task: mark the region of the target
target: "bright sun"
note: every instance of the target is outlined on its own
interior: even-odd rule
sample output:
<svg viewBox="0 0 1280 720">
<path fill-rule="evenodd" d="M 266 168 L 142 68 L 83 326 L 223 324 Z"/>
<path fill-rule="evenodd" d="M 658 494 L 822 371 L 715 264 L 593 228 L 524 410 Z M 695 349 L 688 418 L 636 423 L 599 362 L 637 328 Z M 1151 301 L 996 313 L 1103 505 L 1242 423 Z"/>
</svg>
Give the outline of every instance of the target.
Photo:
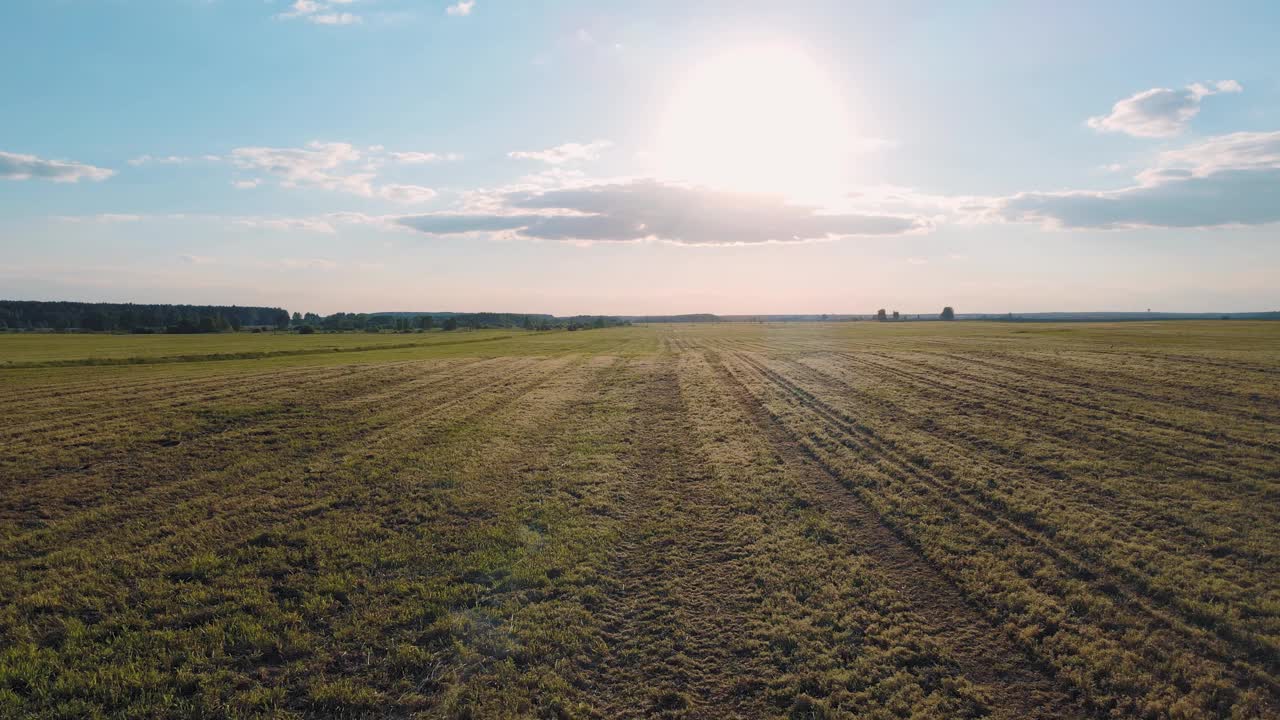
<svg viewBox="0 0 1280 720">
<path fill-rule="evenodd" d="M 839 186 L 844 173 L 850 133 L 842 101 L 817 64 L 804 54 L 784 47 L 741 50 L 721 55 L 693 69 L 673 95 L 658 128 L 656 158 L 661 174 L 675 179 L 727 189 L 776 192 L 800 198 L 824 195 Z"/>
</svg>

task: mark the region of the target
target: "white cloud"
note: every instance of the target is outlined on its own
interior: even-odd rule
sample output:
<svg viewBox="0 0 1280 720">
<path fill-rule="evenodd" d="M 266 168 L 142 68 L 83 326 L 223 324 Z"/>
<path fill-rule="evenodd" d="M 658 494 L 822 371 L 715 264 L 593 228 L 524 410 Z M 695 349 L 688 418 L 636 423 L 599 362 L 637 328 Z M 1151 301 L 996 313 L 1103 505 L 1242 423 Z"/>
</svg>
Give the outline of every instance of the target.
<svg viewBox="0 0 1280 720">
<path fill-rule="evenodd" d="M 242 218 L 234 221 L 236 225 L 252 228 L 259 228 L 279 230 L 300 230 L 333 235 L 336 231 L 332 224 L 321 218 Z"/>
<path fill-rule="evenodd" d="M 263 172 L 278 177 L 283 187 L 316 187 L 366 196 L 372 196 L 372 173 L 351 173 L 344 166 L 362 159 L 361 152 L 349 143 L 326 143 L 315 141 L 302 148 L 245 147 L 232 149 L 230 161 L 242 170 Z"/>
<path fill-rule="evenodd" d="M 351 25 L 361 23 L 363 18 L 349 12 L 342 12 L 332 11 L 336 5 L 347 5 L 352 3 L 356 0 L 296 0 L 289 5 L 289 10 L 278 14 L 274 17 L 282 20 L 303 19 L 310 23 L 324 25 Z"/>
<path fill-rule="evenodd" d="M 43 179 L 63 183 L 75 183 L 81 180 L 100 181 L 115 175 L 115 171 L 90 165 L 68 161 L 43 159 L 33 155 L 22 154 L 0 151 L 0 178 L 12 180 Z"/>
<path fill-rule="evenodd" d="M 459 0 L 459 1 L 447 7 L 445 11 L 447 15 L 454 16 L 466 16 L 470 14 L 475 5 L 475 0 Z"/>
<path fill-rule="evenodd" d="M 257 187 L 262 183 L 261 179 L 255 178 L 254 179 L 242 180 L 237 180 L 232 182 L 233 187 L 240 189 L 252 189 Z"/>
<path fill-rule="evenodd" d="M 100 214 L 81 216 L 56 216 L 56 219 L 67 222 L 78 223 L 111 224 L 137 222 L 145 219 L 142 215 L 126 213 L 100 213 Z"/>
<path fill-rule="evenodd" d="M 310 17 L 309 21 L 316 24 L 329 25 L 348 25 L 362 23 L 362 18 L 351 13 L 342 12 L 344 13 L 332 13 L 318 14 Z"/>
<path fill-rule="evenodd" d="M 229 156 L 230 163 L 242 170 L 276 177 L 282 187 L 293 188 L 309 187 L 347 193 L 369 198 L 379 198 L 405 203 L 426 201 L 436 196 L 435 190 L 415 184 L 377 184 L 377 171 L 388 161 L 409 165 L 456 160 L 462 156 L 452 153 L 442 154 L 412 151 L 388 152 L 383 146 L 375 145 L 362 150 L 349 143 L 314 141 L 301 148 L 248 147 L 234 149 Z M 261 182 L 261 178 L 250 178 L 233 182 L 237 188 L 251 188 Z"/>
<path fill-rule="evenodd" d="M 426 202 L 436 197 L 437 193 L 432 189 L 416 185 L 394 184 L 387 184 L 378 188 L 378 196 L 396 202 L 408 204 Z"/>
<path fill-rule="evenodd" d="M 211 264 L 215 262 L 213 257 L 197 255 L 185 254 L 178 257 L 181 261 L 187 264 L 198 265 Z"/>
<path fill-rule="evenodd" d="M 1199 112 L 1202 99 L 1215 94 L 1243 92 L 1243 87 L 1235 80 L 1225 80 L 1208 85 L 1196 83 L 1179 90 L 1164 88 L 1153 88 L 1116 102 L 1108 115 L 1092 117 L 1087 120 L 1088 126 L 1100 132 L 1118 132 L 1137 137 L 1171 137 L 1181 132 L 1192 118 Z"/>
<path fill-rule="evenodd" d="M 178 164 L 188 161 L 189 158 L 178 156 L 171 156 L 157 157 L 145 154 L 129 160 L 128 164 L 132 166 L 140 166 L 150 164 Z"/>
<path fill-rule="evenodd" d="M 851 213 L 830 213 L 814 207 L 791 204 L 779 196 L 718 191 L 643 180 L 638 181 L 508 193 L 497 208 L 487 213 L 436 213 L 399 218 L 399 224 L 430 235 L 453 235 L 475 233 L 498 233 L 526 239 L 554 240 L 580 243 L 658 240 L 687 245 L 728 245 L 811 241 L 853 236 L 892 235 L 928 230 L 932 225 L 921 217 Z"/>
<path fill-rule="evenodd" d="M 402 164 L 422 164 L 457 161 L 461 159 L 461 155 L 456 153 L 445 153 L 406 151 L 397 152 L 393 151 L 386 154 L 393 161 Z M 380 151 L 381 147 L 375 148 Z"/>
<path fill-rule="evenodd" d="M 995 219 L 1017 222 L 1037 222 L 1053 227 L 1103 229 L 1143 227 L 1196 228 L 1280 223 L 1280 131 L 1266 132 L 1243 132 L 1217 136 L 1181 149 L 1160 153 L 1154 166 L 1137 174 L 1136 185 L 1118 190 L 1098 191 L 1028 192 L 997 200 L 993 206 Z"/>
<path fill-rule="evenodd" d="M 165 165 L 173 165 L 194 163 L 199 161 L 208 162 L 218 162 L 223 159 L 216 155 L 208 154 L 197 156 L 180 156 L 176 155 L 160 156 L 155 156 L 148 154 L 144 154 L 129 160 L 127 163 L 134 167 L 154 164 Z"/>
<path fill-rule="evenodd" d="M 605 140 L 596 140 L 589 143 L 566 143 L 549 149 L 534 151 L 513 151 L 507 154 L 510 158 L 534 160 L 556 165 L 571 162 L 596 160 L 601 152 L 612 146 L 612 142 Z"/>
</svg>

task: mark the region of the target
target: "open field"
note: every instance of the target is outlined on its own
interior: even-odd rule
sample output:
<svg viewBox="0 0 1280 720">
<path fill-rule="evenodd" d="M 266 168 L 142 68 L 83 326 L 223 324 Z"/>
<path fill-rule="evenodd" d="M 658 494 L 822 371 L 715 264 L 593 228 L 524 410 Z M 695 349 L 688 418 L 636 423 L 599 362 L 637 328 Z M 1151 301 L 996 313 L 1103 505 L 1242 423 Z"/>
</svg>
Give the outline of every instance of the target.
<svg viewBox="0 0 1280 720">
<path fill-rule="evenodd" d="M 488 330 L 462 333 L 354 333 L 302 335 L 290 332 L 211 334 L 156 334 L 148 335 L 28 333 L 2 336 L 3 354 L 0 358 L 0 367 L 42 367 L 66 365 L 127 364 L 191 361 L 213 357 L 221 359 L 255 359 L 285 355 L 303 355 L 337 351 L 347 352 L 381 348 L 399 348 L 423 345 L 449 345 L 461 342 L 481 342 L 510 337 L 510 332 Z"/>
<path fill-rule="evenodd" d="M 1280 715 L 1280 323 L 1207 321 L 1115 324 L 857 323 L 678 325 L 544 333 L 149 336 L 0 335 L 0 717 L 839 717 L 1002 718 L 1095 717 L 1262 718 Z"/>
</svg>

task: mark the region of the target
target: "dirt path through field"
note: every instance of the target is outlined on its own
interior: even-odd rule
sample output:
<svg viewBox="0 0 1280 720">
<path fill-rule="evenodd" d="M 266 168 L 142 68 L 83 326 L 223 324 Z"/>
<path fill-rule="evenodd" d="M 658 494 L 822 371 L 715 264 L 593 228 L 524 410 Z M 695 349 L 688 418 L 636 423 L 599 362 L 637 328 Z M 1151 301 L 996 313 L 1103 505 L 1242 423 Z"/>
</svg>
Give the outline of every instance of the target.
<svg viewBox="0 0 1280 720">
<path fill-rule="evenodd" d="M 709 470 L 691 446 L 693 433 L 686 416 L 673 357 L 663 357 L 645 368 L 644 402 L 633 419 L 636 464 L 625 503 L 623 535 L 610 566 L 602 619 L 608 650 L 596 668 L 592 692 L 599 713 L 607 718 L 714 709 L 717 716 L 758 715 L 761 708 L 741 691 L 757 673 L 749 658 L 735 655 L 729 650 L 741 644 L 753 602 L 750 592 L 750 577 L 741 561 L 742 549 L 735 544 L 729 530 L 732 511 L 717 495 Z"/>
</svg>

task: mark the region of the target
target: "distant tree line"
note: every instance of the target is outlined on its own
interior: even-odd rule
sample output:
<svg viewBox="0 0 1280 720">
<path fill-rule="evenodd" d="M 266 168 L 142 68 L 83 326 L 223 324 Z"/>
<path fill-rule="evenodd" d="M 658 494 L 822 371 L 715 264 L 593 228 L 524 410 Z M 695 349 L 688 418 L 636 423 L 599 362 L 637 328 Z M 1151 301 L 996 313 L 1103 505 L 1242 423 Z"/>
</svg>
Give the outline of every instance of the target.
<svg viewBox="0 0 1280 720">
<path fill-rule="evenodd" d="M 881 308 L 873 316 L 875 320 L 880 322 L 906 320 L 919 320 L 932 319 L 932 316 L 925 316 L 917 314 L 913 317 L 909 315 L 905 316 L 900 315 L 899 311 L 893 310 L 890 316 L 885 309 Z M 944 321 L 951 321 L 955 320 L 955 314 L 954 309 L 950 306 L 945 306 L 937 318 Z"/>
<path fill-rule="evenodd" d="M 146 304 L 135 304 L 23 301 L 0 301 L 0 329 L 43 330 L 67 330 L 188 333 L 215 332 L 252 327 L 286 328 L 289 323 L 289 315 L 284 309 L 270 307 Z"/>
<path fill-rule="evenodd" d="M 547 330 L 562 329 L 573 330 L 610 327 L 631 324 L 629 320 L 610 316 L 584 316 L 556 317 L 552 315 L 484 312 L 478 313 L 417 313 L 407 312 L 385 313 L 336 313 L 324 316 L 309 312 L 303 313 L 294 312 L 289 321 L 290 327 L 303 331 L 363 331 L 374 332 L 391 331 L 398 332 L 427 331 L 438 327 L 444 331 L 493 328 L 504 329 Z"/>
</svg>

